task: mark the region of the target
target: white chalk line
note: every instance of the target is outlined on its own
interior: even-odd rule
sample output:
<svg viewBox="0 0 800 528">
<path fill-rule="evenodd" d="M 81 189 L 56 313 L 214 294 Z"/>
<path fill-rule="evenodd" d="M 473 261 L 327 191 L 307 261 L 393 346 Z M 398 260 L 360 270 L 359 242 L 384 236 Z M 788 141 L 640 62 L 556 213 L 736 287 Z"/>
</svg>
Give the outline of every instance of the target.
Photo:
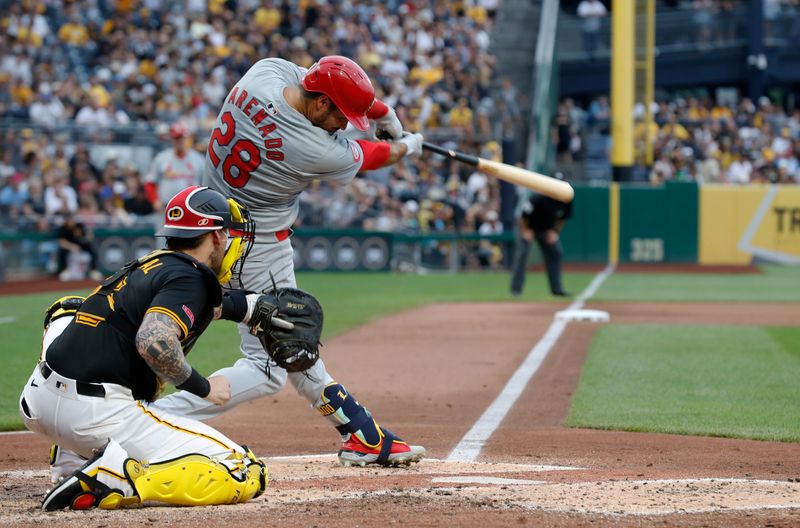
<svg viewBox="0 0 800 528">
<path fill-rule="evenodd" d="M 664 515 L 687 514 L 700 514 L 734 512 L 769 510 L 779 510 L 796 509 L 800 508 L 800 504 L 789 503 L 789 504 L 755 505 L 748 505 L 724 507 L 691 508 L 671 509 L 656 509 L 639 512 L 616 512 L 609 509 L 595 509 L 576 507 L 543 507 L 533 504 L 518 504 L 516 505 L 530 510 L 538 510 L 557 513 L 586 514 L 599 514 L 611 517 L 640 517 Z"/>
<path fill-rule="evenodd" d="M 6 324 L 15 322 L 18 318 L 15 316 L 3 316 L 1 317 L 0 318 L 0 324 Z"/>
<path fill-rule="evenodd" d="M 554 320 L 539 342 L 533 347 L 526 358 L 509 380 L 501 392 L 446 458 L 450 461 L 473 462 L 477 459 L 483 447 L 516 402 L 544 360 L 563 332 L 569 322 Z M 583 306 L 585 301 L 592 297 L 605 279 L 611 275 L 615 268 L 610 263 L 601 273 L 596 276 L 582 293 L 570 304 L 569 309 L 579 309 Z"/>
<path fill-rule="evenodd" d="M 23 435 L 21 434 L 34 434 L 30 431 L 26 430 L 23 431 L 8 431 L 0 432 L 0 436 Z"/>
<path fill-rule="evenodd" d="M 50 474 L 50 470 L 12 470 L 8 471 L 0 471 L 0 478 L 40 478 L 45 477 L 49 478 Z"/>
<path fill-rule="evenodd" d="M 454 476 L 452 477 L 436 477 L 432 479 L 433 483 L 473 484 L 502 485 L 533 485 L 544 484 L 548 481 L 506 478 L 481 476 Z"/>
</svg>

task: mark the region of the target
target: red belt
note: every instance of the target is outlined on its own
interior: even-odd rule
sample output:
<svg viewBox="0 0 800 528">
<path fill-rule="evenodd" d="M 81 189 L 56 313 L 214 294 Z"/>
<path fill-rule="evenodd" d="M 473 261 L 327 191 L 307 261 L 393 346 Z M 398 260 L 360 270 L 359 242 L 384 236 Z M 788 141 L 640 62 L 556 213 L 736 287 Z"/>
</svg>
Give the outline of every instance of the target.
<svg viewBox="0 0 800 528">
<path fill-rule="evenodd" d="M 293 232 L 291 229 L 285 229 L 274 233 L 276 240 L 280 242 L 281 241 L 285 240 L 290 237 Z"/>
</svg>

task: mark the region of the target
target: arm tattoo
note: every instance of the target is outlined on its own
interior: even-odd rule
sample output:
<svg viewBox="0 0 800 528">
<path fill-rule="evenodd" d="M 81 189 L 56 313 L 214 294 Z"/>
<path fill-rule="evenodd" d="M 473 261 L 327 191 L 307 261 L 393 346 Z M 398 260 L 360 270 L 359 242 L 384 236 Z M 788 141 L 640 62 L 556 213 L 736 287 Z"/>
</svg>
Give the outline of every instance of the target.
<svg viewBox="0 0 800 528">
<path fill-rule="evenodd" d="M 135 338 L 136 346 L 139 353 L 149 366 L 159 377 L 175 386 L 180 385 L 188 379 L 192 372 L 191 367 L 186 360 L 183 351 L 179 338 L 180 334 L 180 328 L 169 316 L 159 313 L 151 312 L 146 314 Z"/>
</svg>

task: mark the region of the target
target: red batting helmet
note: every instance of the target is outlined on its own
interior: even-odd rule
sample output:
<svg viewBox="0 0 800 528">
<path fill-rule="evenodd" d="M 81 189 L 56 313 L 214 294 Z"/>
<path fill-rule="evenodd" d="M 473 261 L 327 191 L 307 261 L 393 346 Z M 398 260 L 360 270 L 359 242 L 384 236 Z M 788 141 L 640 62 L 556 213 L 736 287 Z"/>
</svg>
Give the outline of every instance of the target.
<svg viewBox="0 0 800 528">
<path fill-rule="evenodd" d="M 375 98 L 374 89 L 367 75 L 361 67 L 350 59 L 342 56 L 326 56 L 311 66 L 302 80 L 302 87 L 309 92 L 322 93 L 329 97 L 351 123 L 358 129 L 364 131 L 368 129 L 369 125 L 366 114 L 373 105 Z"/>
</svg>

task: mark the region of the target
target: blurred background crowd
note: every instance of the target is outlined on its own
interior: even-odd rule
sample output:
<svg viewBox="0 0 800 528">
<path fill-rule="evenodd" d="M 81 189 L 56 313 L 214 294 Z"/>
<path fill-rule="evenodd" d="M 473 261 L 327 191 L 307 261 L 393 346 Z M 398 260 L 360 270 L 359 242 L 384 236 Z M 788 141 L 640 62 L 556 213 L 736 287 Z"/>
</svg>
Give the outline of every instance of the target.
<svg viewBox="0 0 800 528">
<path fill-rule="evenodd" d="M 700 183 L 723 183 L 732 184 L 765 183 L 800 184 L 800 108 L 789 113 L 765 96 L 754 102 L 746 97 L 729 104 L 721 104 L 702 90 L 677 95 L 650 105 L 654 120 L 649 132 L 653 147 L 653 163 L 645 163 L 644 154 L 648 133 L 642 118 L 645 110 L 642 105 L 635 106 L 636 122 L 634 136 L 638 158 L 633 173 L 633 180 L 657 184 L 667 181 L 696 181 Z M 581 107 L 568 97 L 559 103 L 555 120 L 554 139 L 558 156 L 557 165 L 562 172 L 573 176 L 585 169 L 586 153 L 585 138 L 593 135 L 607 138 L 609 123 L 608 96 L 599 96 Z M 608 141 L 600 145 L 607 149 Z"/>
<path fill-rule="evenodd" d="M 356 59 L 374 80 L 378 96 L 395 108 L 407 129 L 422 132 L 431 141 L 506 163 L 521 163 L 531 98 L 498 73 L 496 57 L 489 53 L 501 0 L 398 0 L 359 2 L 351 0 L 0 0 L 0 223 L 6 231 L 62 232 L 66 219 L 77 221 L 88 235 L 97 227 L 154 225 L 165 199 L 176 186 L 199 182 L 207 141 L 225 94 L 253 63 L 265 57 L 282 57 L 307 68 L 320 56 L 339 53 Z M 787 112 L 768 98 L 723 100 L 703 92 L 661 94 L 653 105 L 655 153 L 652 165 L 639 164 L 633 175 L 639 181 L 691 180 L 730 183 L 767 182 L 796 183 L 800 168 L 800 111 Z M 416 233 L 502 233 L 514 230 L 513 208 L 497 180 L 464 166 L 425 153 L 424 157 L 360 175 L 350 187 L 318 184 L 302 195 L 299 225 Z M 608 165 L 608 96 L 561 100 L 551 126 L 558 170 L 572 180 L 585 179 L 591 162 Z M 707 47 L 740 38 L 732 16 L 742 2 L 730 0 L 659 1 L 659 6 L 687 13 L 694 26 L 694 41 Z M 562 1 L 566 24 L 579 23 L 584 39 L 577 54 L 590 62 L 607 52 L 608 10 L 601 0 Z M 794 0 L 764 1 L 767 37 L 799 7 Z M 481 266 L 498 266 L 500 259 L 496 248 L 484 249 Z M 646 137 L 640 124 L 637 142 Z M 780 34 L 793 34 L 793 24 Z"/>
<path fill-rule="evenodd" d="M 6 3 L 0 54 L 0 118 L 32 122 L 31 128 L 6 128 L 3 140 L 0 175 L 5 184 L 0 199 L 1 214 L 19 227 L 44 229 L 53 217 L 75 216 L 85 224 L 129 224 L 160 209 L 158 186 L 177 177 L 167 164 L 139 164 L 110 157 L 100 163 L 90 155 L 86 144 L 116 140 L 121 132 L 146 126 L 184 156 L 203 153 L 220 105 L 229 89 L 254 62 L 265 57 L 283 57 L 307 68 L 321 55 L 342 54 L 355 58 L 371 76 L 382 99 L 397 109 L 400 118 L 408 130 L 429 132 L 499 159 L 504 126 L 513 126 L 519 118 L 519 107 L 512 87 L 495 99 L 490 92 L 494 61 L 487 51 L 497 1 L 461 2 L 425 1 L 381 2 L 246 0 L 219 2 L 116 1 L 96 0 L 56 1 L 30 0 Z M 365 175 L 349 191 L 321 185 L 304 196 L 301 224 L 391 230 L 477 230 L 498 206 L 495 186 L 487 178 L 451 164 L 428 159 Z"/>
</svg>

